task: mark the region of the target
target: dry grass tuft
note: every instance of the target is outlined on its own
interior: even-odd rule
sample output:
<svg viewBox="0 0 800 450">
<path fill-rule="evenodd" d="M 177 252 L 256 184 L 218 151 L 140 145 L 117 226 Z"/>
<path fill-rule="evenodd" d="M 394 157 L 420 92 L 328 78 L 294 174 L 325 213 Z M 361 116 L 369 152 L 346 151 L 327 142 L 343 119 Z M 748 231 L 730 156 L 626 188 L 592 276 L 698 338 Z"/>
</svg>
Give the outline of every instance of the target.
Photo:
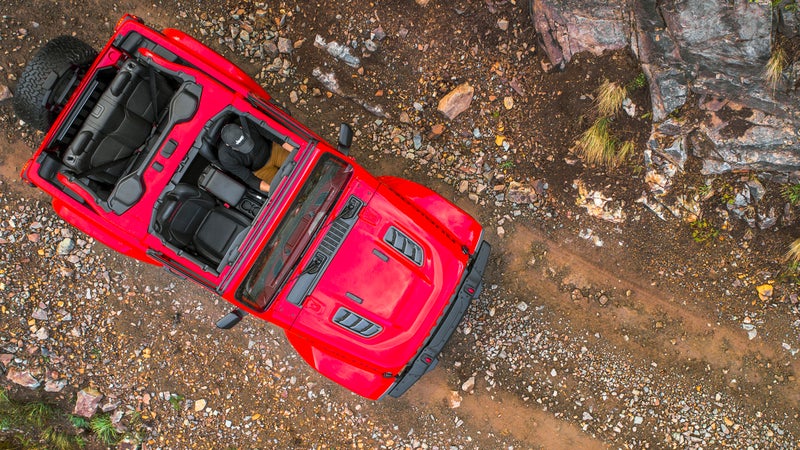
<svg viewBox="0 0 800 450">
<path fill-rule="evenodd" d="M 596 101 L 598 111 L 601 117 L 612 117 L 618 113 L 622 107 L 623 102 L 627 96 L 627 90 L 615 82 L 612 82 L 606 79 L 602 83 L 597 90 L 597 97 Z"/>
<path fill-rule="evenodd" d="M 783 48 L 776 46 L 773 50 L 771 55 L 766 65 L 765 76 L 767 82 L 772 89 L 774 91 L 780 82 L 782 77 L 782 73 L 786 67 L 787 61 L 787 55 Z"/>
<path fill-rule="evenodd" d="M 618 166 L 632 155 L 635 149 L 635 145 L 633 141 L 629 141 L 619 144 L 610 133 L 608 127 L 609 119 L 605 118 L 600 118 L 587 130 L 583 133 L 578 141 L 578 154 L 582 156 L 586 163 L 609 167 L 613 168 Z"/>
<path fill-rule="evenodd" d="M 784 257 L 786 261 L 792 264 L 796 264 L 800 263 L 800 237 L 790 244 L 789 249 Z"/>
</svg>

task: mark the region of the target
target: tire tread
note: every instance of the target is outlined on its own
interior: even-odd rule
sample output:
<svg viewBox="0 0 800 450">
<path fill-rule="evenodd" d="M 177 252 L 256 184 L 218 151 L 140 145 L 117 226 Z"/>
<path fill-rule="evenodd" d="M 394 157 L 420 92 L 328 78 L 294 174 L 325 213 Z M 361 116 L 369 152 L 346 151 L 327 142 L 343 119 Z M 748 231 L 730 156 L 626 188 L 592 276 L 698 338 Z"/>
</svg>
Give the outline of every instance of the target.
<svg viewBox="0 0 800 450">
<path fill-rule="evenodd" d="M 35 128 L 44 131 L 48 130 L 57 115 L 44 106 L 51 92 L 45 86 L 45 82 L 54 71 L 58 76 L 64 75 L 72 66 L 88 67 L 96 57 L 97 53 L 90 45 L 75 37 L 66 35 L 54 38 L 45 44 L 26 66 L 20 76 L 13 99 L 14 109 L 20 118 Z"/>
</svg>

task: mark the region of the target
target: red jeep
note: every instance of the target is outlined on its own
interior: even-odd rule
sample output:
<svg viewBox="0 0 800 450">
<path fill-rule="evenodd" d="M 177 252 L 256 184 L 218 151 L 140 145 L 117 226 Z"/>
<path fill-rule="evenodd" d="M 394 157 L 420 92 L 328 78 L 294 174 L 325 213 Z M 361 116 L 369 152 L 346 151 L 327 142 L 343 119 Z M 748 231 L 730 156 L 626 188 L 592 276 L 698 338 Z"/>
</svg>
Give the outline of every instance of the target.
<svg viewBox="0 0 800 450">
<path fill-rule="evenodd" d="M 479 294 L 490 248 L 482 239 L 482 226 L 469 215 L 426 187 L 395 177 L 374 177 L 347 155 L 353 132 L 343 124 L 336 149 L 273 103 L 263 88 L 235 65 L 191 37 L 175 29 L 153 30 L 129 14 L 118 22 L 114 34 L 99 54 L 77 38 L 63 36 L 48 42 L 30 62 L 19 79 L 14 102 L 17 113 L 25 121 L 47 133 L 41 145 L 22 170 L 22 177 L 50 194 L 55 211 L 67 221 L 113 249 L 193 281 L 225 298 L 237 308 L 217 323 L 220 328 L 231 328 L 247 313 L 280 326 L 299 354 L 320 373 L 364 397 L 399 396 L 437 363 L 437 357 L 459 323 L 471 301 Z M 239 124 L 255 142 L 286 152 L 269 183 L 269 195 L 243 182 L 220 164 L 221 129 L 228 124 Z"/>
</svg>

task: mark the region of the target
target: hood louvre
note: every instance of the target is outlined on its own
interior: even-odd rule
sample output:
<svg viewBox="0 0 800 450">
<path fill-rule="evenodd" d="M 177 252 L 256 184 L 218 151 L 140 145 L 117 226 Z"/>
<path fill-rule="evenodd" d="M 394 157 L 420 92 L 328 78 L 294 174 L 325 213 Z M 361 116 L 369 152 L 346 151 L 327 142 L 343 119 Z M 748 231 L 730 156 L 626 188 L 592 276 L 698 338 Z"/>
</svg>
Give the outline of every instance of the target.
<svg viewBox="0 0 800 450">
<path fill-rule="evenodd" d="M 333 322 L 346 329 L 363 337 L 368 338 L 374 336 L 382 330 L 382 327 L 341 306 L 334 315 Z"/>
<path fill-rule="evenodd" d="M 385 242 L 390 245 L 417 265 L 422 266 L 424 257 L 422 247 L 415 242 L 394 226 L 393 226 L 388 229 L 384 238 Z"/>
</svg>

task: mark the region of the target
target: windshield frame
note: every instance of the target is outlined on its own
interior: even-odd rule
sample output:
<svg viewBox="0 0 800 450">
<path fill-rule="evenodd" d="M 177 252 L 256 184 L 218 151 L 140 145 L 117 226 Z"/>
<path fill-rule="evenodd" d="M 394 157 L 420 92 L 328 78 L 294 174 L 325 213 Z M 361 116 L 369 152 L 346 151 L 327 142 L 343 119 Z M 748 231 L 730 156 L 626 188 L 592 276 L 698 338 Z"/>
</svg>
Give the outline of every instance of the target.
<svg viewBox="0 0 800 450">
<path fill-rule="evenodd" d="M 263 311 L 269 307 L 288 280 L 310 244 L 318 233 L 323 223 L 330 222 L 330 213 L 333 207 L 339 200 L 353 173 L 353 167 L 346 161 L 326 151 L 319 159 L 269 238 L 235 293 L 236 299 L 256 311 Z"/>
</svg>

